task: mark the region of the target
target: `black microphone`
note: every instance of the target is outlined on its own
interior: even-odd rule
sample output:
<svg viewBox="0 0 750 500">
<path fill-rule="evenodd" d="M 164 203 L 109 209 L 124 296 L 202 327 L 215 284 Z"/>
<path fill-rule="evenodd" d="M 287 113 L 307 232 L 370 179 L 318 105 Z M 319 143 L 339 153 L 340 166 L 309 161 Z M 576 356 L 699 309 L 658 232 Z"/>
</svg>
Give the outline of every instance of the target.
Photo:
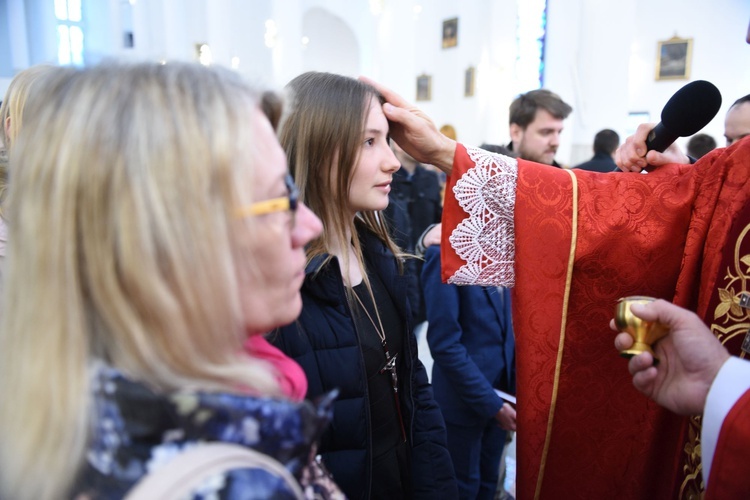
<svg viewBox="0 0 750 500">
<path fill-rule="evenodd" d="M 663 109 L 661 116 L 661 121 L 649 134 L 646 141 L 647 151 L 653 150 L 662 152 L 666 149 L 679 137 L 691 136 L 707 125 L 719 111 L 722 100 L 719 90 L 712 83 L 702 80 L 697 80 L 685 85 L 672 96 Z"/>
</svg>

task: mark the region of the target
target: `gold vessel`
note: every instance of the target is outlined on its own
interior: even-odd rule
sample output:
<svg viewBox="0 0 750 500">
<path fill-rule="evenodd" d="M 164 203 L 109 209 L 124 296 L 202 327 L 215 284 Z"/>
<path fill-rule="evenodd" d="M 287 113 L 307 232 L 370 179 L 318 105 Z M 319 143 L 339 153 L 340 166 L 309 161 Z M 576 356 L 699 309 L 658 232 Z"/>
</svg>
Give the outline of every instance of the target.
<svg viewBox="0 0 750 500">
<path fill-rule="evenodd" d="M 634 338 L 634 343 L 631 348 L 620 352 L 621 356 L 628 358 L 644 352 L 650 352 L 656 361 L 652 345 L 668 333 L 668 329 L 658 322 L 649 322 L 635 316 L 629 309 L 632 304 L 647 304 L 657 299 L 645 296 L 630 296 L 619 299 L 616 307 L 614 319 L 618 330 L 629 334 Z"/>
</svg>

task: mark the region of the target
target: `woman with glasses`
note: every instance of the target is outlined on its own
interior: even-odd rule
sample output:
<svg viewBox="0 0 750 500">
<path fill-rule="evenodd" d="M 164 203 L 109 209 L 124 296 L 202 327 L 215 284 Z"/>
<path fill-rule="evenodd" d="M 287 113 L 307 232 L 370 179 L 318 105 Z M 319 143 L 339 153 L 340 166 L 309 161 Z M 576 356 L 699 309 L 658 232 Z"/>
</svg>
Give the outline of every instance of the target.
<svg viewBox="0 0 750 500">
<path fill-rule="evenodd" d="M 325 73 L 305 73 L 287 85 L 293 107 L 280 132 L 280 140 L 288 156 L 291 171 L 300 187 L 300 197 L 323 222 L 323 233 L 307 246 L 307 269 L 302 291 L 303 309 L 299 320 L 272 337 L 275 344 L 301 364 L 309 381 L 307 396 L 310 400 L 338 387 L 339 391 L 331 427 L 324 433 L 320 449 L 324 463 L 348 498 L 457 498 L 456 480 L 447 450 L 443 418 L 435 403 L 423 365 L 418 360 L 407 295 L 409 280 L 402 272 L 402 254 L 390 238 L 381 212 L 388 204 L 392 174 L 401 167 L 389 146 L 389 126 L 381 109 L 382 97 L 371 87 L 351 78 Z"/>
<path fill-rule="evenodd" d="M 330 418 L 330 398 L 316 406 L 302 401 L 307 382 L 299 366 L 265 341 L 260 334 L 297 318 L 302 305 L 299 289 L 304 278 L 305 245 L 321 233 L 321 221 L 300 201 L 287 173 L 286 159 L 260 106 L 261 97 L 232 72 L 190 64 L 172 63 L 57 70 L 39 81 L 40 88 L 27 103 L 26 123 L 14 142 L 11 159 L 13 170 L 8 209 L 10 233 L 0 329 L 0 388 L 7 404 L 0 405 L 0 497 L 10 499 L 121 498 L 148 473 L 157 474 L 184 453 L 205 443 L 228 443 L 251 448 L 279 460 L 310 498 L 336 494 L 328 478 L 315 475 L 315 442 Z M 238 467 L 215 476 L 192 491 L 189 498 L 293 498 L 297 488 L 264 468 Z"/>
<path fill-rule="evenodd" d="M 24 107 L 29 95 L 33 90 L 33 84 L 40 77 L 56 69 L 53 65 L 36 65 L 21 71 L 14 76 L 7 89 L 0 106 L 0 204 L 4 200 L 8 177 L 8 157 L 12 144 L 22 125 Z M 2 206 L 0 209 L 0 263 L 4 259 L 7 240 L 7 226 L 3 214 Z"/>
</svg>

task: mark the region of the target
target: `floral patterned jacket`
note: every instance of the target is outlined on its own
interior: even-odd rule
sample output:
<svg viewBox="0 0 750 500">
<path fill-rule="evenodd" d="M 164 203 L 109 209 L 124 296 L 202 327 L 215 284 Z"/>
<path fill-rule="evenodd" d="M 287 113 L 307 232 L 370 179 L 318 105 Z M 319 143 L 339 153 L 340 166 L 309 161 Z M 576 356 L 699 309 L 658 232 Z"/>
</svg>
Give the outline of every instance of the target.
<svg viewBox="0 0 750 500">
<path fill-rule="evenodd" d="M 337 488 L 315 461 L 316 442 L 331 418 L 331 407 L 335 394 L 328 394 L 315 405 L 309 402 L 295 403 L 278 399 L 222 393 L 196 392 L 181 392 L 165 395 L 156 393 L 143 384 L 129 379 L 110 367 L 99 364 L 95 369 L 92 381 L 94 424 L 84 466 L 75 485 L 72 498 L 98 500 L 121 499 L 137 481 L 184 450 L 203 442 L 217 441 L 244 445 L 271 456 L 283 464 L 300 482 L 307 498 L 336 498 Z M 193 494 L 192 499 L 238 499 L 295 498 L 282 479 L 262 469 L 238 469 L 209 479 Z"/>
</svg>

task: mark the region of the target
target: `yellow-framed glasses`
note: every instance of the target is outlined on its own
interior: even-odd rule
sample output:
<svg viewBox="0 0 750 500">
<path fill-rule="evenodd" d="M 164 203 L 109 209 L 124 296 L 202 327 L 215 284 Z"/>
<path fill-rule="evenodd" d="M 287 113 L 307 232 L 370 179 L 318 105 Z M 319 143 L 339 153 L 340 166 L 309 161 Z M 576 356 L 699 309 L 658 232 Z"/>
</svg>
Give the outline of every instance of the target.
<svg viewBox="0 0 750 500">
<path fill-rule="evenodd" d="M 297 210 L 299 202 L 299 191 L 291 175 L 287 174 L 284 180 L 288 192 L 287 196 L 275 198 L 258 202 L 252 204 L 238 209 L 236 214 L 240 217 L 245 217 L 253 215 L 260 215 L 289 210 L 294 217 Z"/>
</svg>

